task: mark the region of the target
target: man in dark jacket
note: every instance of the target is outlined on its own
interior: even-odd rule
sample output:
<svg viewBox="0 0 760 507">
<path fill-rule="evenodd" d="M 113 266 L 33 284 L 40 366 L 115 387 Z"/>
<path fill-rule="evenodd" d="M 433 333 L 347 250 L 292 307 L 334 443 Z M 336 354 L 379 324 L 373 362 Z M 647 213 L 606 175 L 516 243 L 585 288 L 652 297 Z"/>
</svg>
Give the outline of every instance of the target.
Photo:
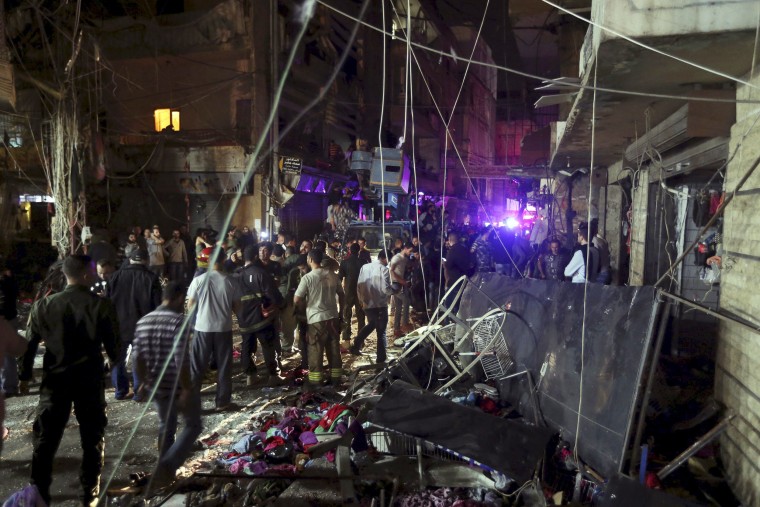
<svg viewBox="0 0 760 507">
<path fill-rule="evenodd" d="M 31 482 L 36 485 L 43 499 L 49 504 L 53 461 L 73 406 L 79 426 L 83 454 L 79 476 L 83 491 L 82 500 L 84 505 L 96 505 L 99 493 L 100 478 L 104 457 L 104 435 L 107 422 L 101 347 L 104 347 L 111 361 L 118 361 L 120 347 L 118 322 L 114 306 L 108 299 L 99 297 L 90 291 L 90 286 L 97 278 L 94 264 L 88 256 L 69 256 L 63 262 L 63 270 L 68 284 L 63 291 L 40 300 L 32 307 L 27 334 L 31 344 L 22 361 L 21 379 L 27 381 L 31 376 L 35 351 L 42 340 L 46 344 L 39 402 L 33 428 L 33 452 L 31 470 Z"/>
<path fill-rule="evenodd" d="M 452 232 L 448 235 L 447 250 L 444 264 L 445 286 L 446 292 L 464 275 L 471 276 L 474 265 L 473 260 L 469 250 L 460 242 L 459 234 Z M 456 298 L 457 290 L 452 290 L 443 302 L 446 306 L 452 308 L 452 313 L 457 313 L 459 302 Z"/>
<path fill-rule="evenodd" d="M 107 295 L 114 304 L 119 320 L 120 335 L 123 346 L 119 359 L 111 367 L 112 381 L 115 391 L 115 399 L 120 400 L 127 398 L 129 391 L 129 380 L 126 373 L 126 361 L 127 349 L 133 339 L 136 325 L 138 320 L 158 307 L 161 302 L 161 288 L 158 276 L 147 268 L 148 254 L 145 250 L 139 249 L 131 253 L 128 264 L 113 274 L 107 287 Z M 142 401 L 138 395 L 139 383 L 137 375 L 133 368 L 133 389 L 135 401 Z"/>
<path fill-rule="evenodd" d="M 444 270 L 447 290 L 463 275 L 470 275 L 473 268 L 473 260 L 468 249 L 460 242 L 459 233 L 451 232 L 448 237 L 447 250 L 445 257 Z"/>
<path fill-rule="evenodd" d="M 256 245 L 248 245 L 243 253 L 245 266 L 236 273 L 235 278 L 239 284 L 240 304 L 237 314 L 242 340 L 241 365 L 248 376 L 248 385 L 254 385 L 256 376 L 254 355 L 256 350 L 255 344 L 257 340 L 261 343 L 262 350 L 269 377 L 268 384 L 273 385 L 281 384 L 284 379 L 279 376 L 279 338 L 276 327 L 277 319 L 277 311 L 282 304 L 283 298 L 273 278 L 264 267 L 259 266 L 255 261 L 258 253 Z"/>
<path fill-rule="evenodd" d="M 350 341 L 351 337 L 351 322 L 353 309 L 355 306 L 358 325 L 358 329 L 365 327 L 365 314 L 357 295 L 357 284 L 359 277 L 360 270 L 365 263 L 360 256 L 360 247 L 358 243 L 353 243 L 349 248 L 350 256 L 341 262 L 338 274 L 339 278 L 343 284 L 345 299 L 343 319 L 342 341 Z"/>
</svg>

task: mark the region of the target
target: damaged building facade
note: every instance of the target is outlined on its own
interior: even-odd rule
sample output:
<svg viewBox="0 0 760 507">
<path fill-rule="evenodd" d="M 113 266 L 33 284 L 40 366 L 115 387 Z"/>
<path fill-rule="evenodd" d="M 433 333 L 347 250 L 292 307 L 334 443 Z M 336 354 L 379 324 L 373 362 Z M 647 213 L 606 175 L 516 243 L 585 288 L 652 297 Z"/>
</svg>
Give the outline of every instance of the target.
<svg viewBox="0 0 760 507">
<path fill-rule="evenodd" d="M 22 242 L 50 244 L 60 255 L 81 250 L 93 235 L 119 240 L 131 226 L 224 230 L 226 225 L 248 226 L 267 240 L 283 229 L 300 240 L 320 235 L 336 192 L 350 187 L 357 201 L 370 194 L 373 203 L 358 209 L 363 219 L 378 221 L 377 202 L 390 221 L 416 220 L 421 201 L 444 206 L 452 222 L 476 228 L 545 213 L 551 233 L 574 245 L 579 224 L 595 219 L 609 244 L 613 285 L 590 297 L 569 284 L 479 276 L 462 292 L 456 341 L 477 334 L 473 322 L 499 309 L 488 338 L 501 335 L 503 323 L 520 315 L 506 346 L 498 375 L 483 368 L 487 381 L 528 374 L 500 388 L 526 419 L 542 417 L 569 442 L 581 435 L 580 452 L 607 477 L 637 476 L 644 421 L 642 403 L 664 375 L 652 365 L 652 349 L 672 362 L 706 356 L 711 393 L 731 419 L 720 430 L 720 456 L 734 494 L 745 505 L 760 504 L 760 341 L 758 334 L 758 187 L 760 72 L 756 69 L 760 8 L 755 0 L 665 1 L 659 0 L 512 0 L 508 2 L 388 1 L 219 0 L 84 2 L 57 6 L 18 0 L 4 4 L 6 50 L 0 49 L 4 168 L 0 206 L 0 242 L 5 251 Z M 413 428 L 425 424 L 423 409 L 395 419 L 396 404 L 459 412 L 427 391 L 445 394 L 444 383 L 422 382 L 407 363 L 388 376 L 402 382 L 387 390 L 371 423 L 459 451 L 464 456 L 528 482 L 527 463 L 496 459 L 483 447 L 472 448 L 440 426 L 435 438 Z M 392 197 L 351 168 L 351 151 L 402 148 L 410 176 L 406 187 Z M 444 373 L 457 378 L 485 344 L 456 353 L 434 327 L 415 337 L 451 359 Z M 502 430 L 527 435 L 526 455 L 540 460 L 545 433 L 509 423 Z M 605 388 L 579 392 L 565 387 L 583 383 L 585 366 Z M 588 321 L 587 304 L 592 318 L 610 316 L 618 341 L 604 339 L 609 330 Z M 588 344 L 604 352 L 583 365 Z M 505 453 L 515 443 L 505 436 L 497 447 Z"/>
<path fill-rule="evenodd" d="M 53 190 L 50 161 L 63 160 L 62 172 L 75 174 L 79 183 L 66 201 L 60 195 L 56 206 L 77 226 L 60 225 L 54 243 L 66 236 L 67 250 L 80 244 L 82 226 L 94 231 L 156 222 L 167 228 L 189 223 L 191 232 L 200 227 L 220 228 L 236 190 L 246 187 L 231 223 L 269 232 L 284 228 L 301 238 L 320 233 L 331 191 L 353 179 L 344 155 L 360 140 L 393 148 L 406 133 L 405 155 L 413 162 L 416 177 L 402 199 L 396 218 L 405 219 L 418 191 L 439 200 L 445 194 L 453 217 L 478 223 L 503 220 L 506 207 L 499 196 L 512 188 L 508 178 L 546 176 L 543 160 L 520 162 L 520 136 L 547 124 L 557 113 L 535 113 L 520 102 L 527 85 L 521 79 L 507 86 L 494 67 L 470 65 L 442 54 L 463 54 L 493 66 L 505 51 L 492 55 L 493 40 L 485 41 L 473 24 L 485 14 L 502 17 L 502 11 L 481 9 L 456 24 L 434 4 L 413 1 L 408 22 L 402 5 L 385 13 L 385 30 L 398 36 L 385 39 L 377 29 L 383 22 L 381 10 L 374 5 L 352 35 L 352 18 L 360 14 L 360 2 L 317 7 L 303 38 L 297 42 L 299 2 L 254 3 L 230 0 L 169 3 L 157 11 L 128 2 L 106 6 L 83 4 L 80 38 L 70 45 L 77 13 L 62 9 L 56 31 L 45 17 L 37 19 L 33 8 L 23 3 L 9 9 L 7 30 L 18 99 L 17 116 L 6 115 L 7 131 L 20 141 L 8 145 L 13 193 L 36 196 Z M 53 110 L 66 105 L 73 120 L 80 125 L 75 137 L 61 139 L 78 147 L 77 154 L 52 152 L 52 135 L 62 129 L 47 129 Z M 278 173 L 284 159 L 298 160 L 304 177 L 290 194 L 281 194 Z M 415 51 L 415 58 L 405 61 L 407 24 L 412 41 L 435 51 Z M 262 133 L 277 141 L 252 161 L 256 141 Z M 550 40 L 539 60 L 556 61 L 555 33 L 541 36 Z M 266 126 L 280 78 L 287 80 L 272 123 Z M 33 221 L 44 223 L 50 214 L 45 207 L 35 205 Z M 242 176 L 248 163 L 257 166 L 252 180 L 243 185 Z M 296 54 L 286 77 L 283 73 L 289 51 Z M 526 9 L 526 24 L 543 14 Z M 344 62 L 327 87 L 323 86 L 340 60 Z M 87 189 L 83 206 L 77 193 Z M 481 203 L 493 211 L 484 214 Z"/>
</svg>

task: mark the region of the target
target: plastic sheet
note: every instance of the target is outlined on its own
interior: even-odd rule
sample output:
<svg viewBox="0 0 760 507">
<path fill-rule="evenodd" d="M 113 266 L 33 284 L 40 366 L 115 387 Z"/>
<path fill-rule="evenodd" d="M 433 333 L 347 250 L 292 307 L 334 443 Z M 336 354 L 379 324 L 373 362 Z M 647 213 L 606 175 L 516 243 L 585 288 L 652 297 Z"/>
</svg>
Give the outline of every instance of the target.
<svg viewBox="0 0 760 507">
<path fill-rule="evenodd" d="M 580 284 L 526 279 L 514 280 L 501 275 L 488 273 L 473 277 L 464 292 L 460 303 L 458 316 L 463 319 L 480 317 L 495 306 L 510 309 L 503 331 L 516 371 L 528 370 L 538 387 L 538 401 L 542 414 L 550 428 L 561 431 L 563 438 L 571 442 L 575 441 L 580 393 L 582 335 L 584 343 L 582 413 L 580 428 L 579 454 L 588 464 L 609 477 L 620 470 L 627 448 L 639 383 L 650 346 L 657 309 L 656 290 L 652 287 L 623 287 L 592 284 L 588 286 L 585 326 L 583 316 L 584 285 Z"/>
<path fill-rule="evenodd" d="M 500 472 L 519 482 L 527 481 L 538 463 L 544 456 L 547 444 L 554 432 L 546 428 L 538 428 L 486 414 L 478 409 L 463 406 L 397 379 L 385 392 L 369 417 L 370 422 L 395 431 L 423 439 L 451 450 Z"/>
</svg>

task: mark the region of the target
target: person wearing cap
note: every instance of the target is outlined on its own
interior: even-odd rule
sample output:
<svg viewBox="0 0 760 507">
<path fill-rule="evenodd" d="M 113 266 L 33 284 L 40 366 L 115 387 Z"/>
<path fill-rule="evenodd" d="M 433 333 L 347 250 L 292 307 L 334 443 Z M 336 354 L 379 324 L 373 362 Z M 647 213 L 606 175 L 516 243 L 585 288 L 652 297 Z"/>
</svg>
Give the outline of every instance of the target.
<svg viewBox="0 0 760 507">
<path fill-rule="evenodd" d="M 278 314 L 277 309 L 282 305 L 283 299 L 272 276 L 255 262 L 258 253 L 256 245 L 248 245 L 243 254 L 245 266 L 235 274 L 234 279 L 239 284 L 240 304 L 236 312 L 242 338 L 242 347 L 241 364 L 248 378 L 248 385 L 254 385 L 256 376 L 256 368 L 253 356 L 255 354 L 257 341 L 261 344 L 265 365 L 269 375 L 268 384 L 272 386 L 281 384 L 284 379 L 280 377 L 278 349 L 275 344 L 279 341 L 276 326 Z"/>
<path fill-rule="evenodd" d="M 188 289 L 188 309 L 195 312 L 195 336 L 192 343 L 191 358 L 191 375 L 194 389 L 200 392 L 202 382 L 213 355 L 217 368 L 217 383 L 215 406 L 217 411 L 224 411 L 231 407 L 232 381 L 232 312 L 236 309 L 240 298 L 238 288 L 231 278 L 223 273 L 223 253 L 219 252 L 216 258 L 212 257 L 209 261 L 213 268 L 193 280 Z"/>
<path fill-rule="evenodd" d="M 330 380 L 333 385 L 338 385 L 343 372 L 340 353 L 340 317 L 342 313 L 344 294 L 337 275 L 333 272 L 321 266 L 324 254 L 320 249 L 313 249 L 307 257 L 311 272 L 303 276 L 294 295 L 294 305 L 305 307 L 308 326 L 308 338 L 309 388 L 320 387 L 323 379 L 323 355 L 327 356 Z"/>
<path fill-rule="evenodd" d="M 196 439 L 202 431 L 200 395 L 192 389 L 190 374 L 189 345 L 190 325 L 183 324 L 184 314 L 185 291 L 181 282 L 171 281 L 164 287 L 160 306 L 140 319 L 136 326 L 133 350 L 135 368 L 140 381 L 140 394 L 147 397 L 151 392 L 159 421 L 159 433 L 158 437 L 159 461 L 149 487 L 154 490 L 166 485 L 174 480 L 176 471 L 192 451 Z M 179 412 L 183 417 L 184 426 L 179 438 L 175 440 Z"/>
<path fill-rule="evenodd" d="M 387 358 L 387 351 L 386 332 L 389 318 L 388 313 L 389 298 L 394 293 L 385 250 L 381 250 L 378 254 L 376 261 L 362 266 L 359 273 L 356 290 L 359 301 L 363 307 L 367 320 L 367 326 L 362 326 L 349 350 L 352 355 L 361 355 L 361 350 L 367 337 L 375 330 L 377 335 L 376 363 L 384 363 Z"/>
<path fill-rule="evenodd" d="M 130 386 L 126 368 L 127 350 L 133 341 L 136 324 L 138 320 L 155 309 L 161 303 L 161 286 L 157 275 L 148 269 L 146 265 L 149 258 L 148 252 L 142 249 L 137 249 L 130 254 L 129 265 L 123 267 L 112 275 L 106 287 L 106 295 L 114 304 L 119 320 L 119 327 L 122 344 L 121 354 L 118 361 L 111 366 L 112 383 L 115 390 L 115 396 L 117 400 L 127 399 Z M 142 401 L 138 393 L 139 389 L 139 380 L 133 368 L 133 383 L 134 401 Z"/>
</svg>

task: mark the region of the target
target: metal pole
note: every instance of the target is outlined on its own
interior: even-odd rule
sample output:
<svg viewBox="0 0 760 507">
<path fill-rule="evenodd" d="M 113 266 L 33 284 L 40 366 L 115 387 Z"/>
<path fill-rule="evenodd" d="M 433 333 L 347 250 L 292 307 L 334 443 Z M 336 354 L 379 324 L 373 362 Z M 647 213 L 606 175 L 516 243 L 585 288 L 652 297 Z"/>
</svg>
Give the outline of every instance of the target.
<svg viewBox="0 0 760 507">
<path fill-rule="evenodd" d="M 671 304 L 667 302 L 665 308 L 661 313 L 661 319 L 659 323 L 658 332 L 652 354 L 651 364 L 646 386 L 642 397 L 636 431 L 633 443 L 633 449 L 629 469 L 629 475 L 633 474 L 639 455 L 641 441 L 645 424 L 646 412 L 659 360 L 659 356 L 662 346 L 670 312 Z M 621 458 L 621 469 L 624 461 Z M 633 410 L 630 415 L 633 417 Z"/>
<path fill-rule="evenodd" d="M 734 417 L 734 415 L 730 415 L 724 419 L 677 457 L 657 473 L 658 478 L 662 480 L 672 473 L 676 469 L 705 446 L 725 431 Z"/>
<path fill-rule="evenodd" d="M 760 334 L 760 327 L 754 327 L 749 324 L 722 314 L 676 295 L 661 290 L 661 294 L 673 300 L 683 304 L 724 321 L 732 323 L 740 326 L 747 330 L 756 334 Z"/>
<path fill-rule="evenodd" d="M 424 469 L 421 439 L 417 437 L 416 442 L 416 449 L 418 464 L 419 485 L 420 489 L 426 489 L 426 484 L 424 472 Z"/>
<path fill-rule="evenodd" d="M 270 127 L 270 143 L 273 144 L 269 164 L 271 172 L 270 183 L 270 191 L 267 192 L 266 203 L 265 220 L 261 222 L 266 224 L 267 229 L 269 232 L 269 238 L 271 241 L 278 231 L 274 230 L 276 217 L 271 215 L 270 210 L 277 204 L 269 197 L 278 195 L 280 180 L 280 173 L 277 166 L 278 154 L 279 151 L 277 143 L 279 136 L 279 121 L 273 121 Z M 270 5 L 270 67 L 271 77 L 270 94 L 271 108 L 276 108 L 273 91 L 279 79 L 279 66 L 278 59 L 279 49 L 278 45 L 279 37 L 278 30 L 279 26 L 278 17 L 278 2 L 275 0 L 271 0 Z"/>
</svg>

